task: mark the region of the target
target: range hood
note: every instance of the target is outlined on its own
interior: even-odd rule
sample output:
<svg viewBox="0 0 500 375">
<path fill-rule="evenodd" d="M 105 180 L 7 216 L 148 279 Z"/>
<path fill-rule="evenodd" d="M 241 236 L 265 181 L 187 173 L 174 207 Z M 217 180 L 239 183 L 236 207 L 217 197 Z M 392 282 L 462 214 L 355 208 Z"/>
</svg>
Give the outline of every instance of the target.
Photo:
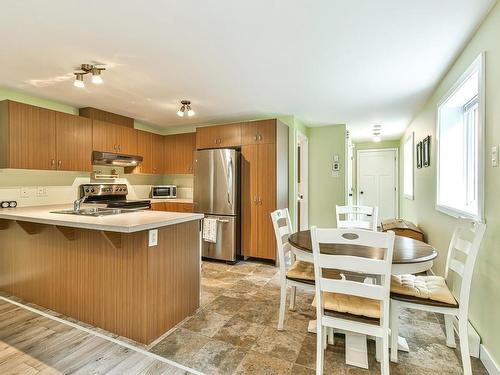
<svg viewBox="0 0 500 375">
<path fill-rule="evenodd" d="M 134 167 L 140 164 L 143 160 L 142 156 L 122 154 L 105 152 L 97 151 L 92 151 L 92 165 L 103 165 L 123 167 Z"/>
</svg>

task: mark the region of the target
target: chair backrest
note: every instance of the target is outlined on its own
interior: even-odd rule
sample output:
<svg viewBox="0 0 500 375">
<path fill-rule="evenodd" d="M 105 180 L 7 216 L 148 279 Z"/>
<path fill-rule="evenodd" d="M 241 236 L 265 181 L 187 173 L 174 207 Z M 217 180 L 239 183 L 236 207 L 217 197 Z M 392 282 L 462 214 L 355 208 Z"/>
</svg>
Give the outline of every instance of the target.
<svg viewBox="0 0 500 375">
<path fill-rule="evenodd" d="M 377 231 L 378 221 L 378 207 L 360 206 L 340 206 L 336 205 L 336 210 L 337 228 L 353 228 L 366 229 L 374 231 Z"/>
<path fill-rule="evenodd" d="M 286 269 L 286 256 L 291 252 L 291 247 L 287 240 L 289 235 L 293 232 L 290 219 L 288 208 L 283 209 L 279 209 L 271 213 L 271 217 L 275 234 L 277 247 L 279 265 L 282 276 L 284 276 Z"/>
<path fill-rule="evenodd" d="M 381 326 L 388 328 L 389 318 L 390 287 L 394 240 L 394 232 L 374 232 L 361 229 L 320 229 L 311 227 L 311 237 L 313 252 L 315 274 L 317 317 L 323 316 L 323 309 L 322 292 L 329 292 L 357 296 L 380 301 L 381 311 Z M 359 256 L 353 251 L 351 255 L 341 255 L 321 253 L 320 249 L 322 244 L 351 245 L 372 247 L 384 250 L 382 259 L 375 259 Z M 349 278 L 335 279 L 324 278 L 323 269 L 334 269 L 346 272 L 375 276 L 379 283 L 375 284 L 364 283 L 364 277 L 360 277 L 360 281 L 349 280 Z M 341 252 L 345 254 L 346 250 Z"/>
<path fill-rule="evenodd" d="M 450 283 L 452 293 L 459 303 L 459 305 L 467 310 L 474 267 L 478 252 L 486 229 L 486 225 L 470 219 L 459 219 L 451 239 L 448 251 L 445 273 L 445 277 Z M 450 271 L 455 275 L 451 281 Z M 457 282 L 459 287 L 455 288 Z"/>
</svg>

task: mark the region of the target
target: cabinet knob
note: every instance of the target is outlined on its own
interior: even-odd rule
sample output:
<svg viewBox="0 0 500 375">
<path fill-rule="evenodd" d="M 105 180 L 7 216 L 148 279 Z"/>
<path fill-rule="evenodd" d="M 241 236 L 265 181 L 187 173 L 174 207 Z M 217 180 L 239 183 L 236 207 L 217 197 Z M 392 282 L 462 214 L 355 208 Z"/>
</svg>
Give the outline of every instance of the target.
<svg viewBox="0 0 500 375">
<path fill-rule="evenodd" d="M 61 167 L 62 165 L 62 160 L 58 160 L 58 166 Z"/>
<path fill-rule="evenodd" d="M 263 141 L 261 140 L 263 139 L 261 134 L 259 134 L 258 138 L 259 136 L 259 141 Z"/>
<path fill-rule="evenodd" d="M 53 168 L 55 165 L 55 159 L 51 159 L 50 163 Z"/>
<path fill-rule="evenodd" d="M 257 134 L 254 136 L 254 140 L 257 141 L 258 139 L 258 135 Z"/>
</svg>

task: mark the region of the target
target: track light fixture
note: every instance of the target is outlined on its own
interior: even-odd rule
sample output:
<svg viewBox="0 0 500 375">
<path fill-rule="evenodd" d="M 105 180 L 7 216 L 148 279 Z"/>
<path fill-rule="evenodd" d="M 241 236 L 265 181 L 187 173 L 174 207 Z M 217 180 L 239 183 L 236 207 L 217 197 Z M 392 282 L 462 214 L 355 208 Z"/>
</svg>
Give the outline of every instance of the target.
<svg viewBox="0 0 500 375">
<path fill-rule="evenodd" d="M 101 74 L 101 72 L 106 68 L 96 66 L 91 64 L 81 64 L 79 72 L 74 72 L 75 78 L 74 85 L 75 87 L 84 88 L 85 86 L 83 77 L 87 74 L 92 74 L 91 82 L 95 84 L 102 84 L 103 80 Z"/>
<path fill-rule="evenodd" d="M 188 100 L 181 100 L 181 106 L 179 110 L 177 111 L 177 115 L 180 117 L 184 117 L 184 116 L 186 113 L 188 117 L 191 117 L 195 115 L 195 113 L 193 109 L 191 107 L 191 102 Z"/>
</svg>

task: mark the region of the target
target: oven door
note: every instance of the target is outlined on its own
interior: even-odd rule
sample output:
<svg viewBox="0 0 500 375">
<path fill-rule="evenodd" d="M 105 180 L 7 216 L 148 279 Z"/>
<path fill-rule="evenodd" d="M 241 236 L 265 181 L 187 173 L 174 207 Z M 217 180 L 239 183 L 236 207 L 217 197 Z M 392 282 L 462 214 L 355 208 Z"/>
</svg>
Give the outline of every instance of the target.
<svg viewBox="0 0 500 375">
<path fill-rule="evenodd" d="M 151 196 L 153 198 L 167 198 L 171 197 L 171 194 L 172 190 L 170 186 L 154 186 L 152 187 Z"/>
</svg>

